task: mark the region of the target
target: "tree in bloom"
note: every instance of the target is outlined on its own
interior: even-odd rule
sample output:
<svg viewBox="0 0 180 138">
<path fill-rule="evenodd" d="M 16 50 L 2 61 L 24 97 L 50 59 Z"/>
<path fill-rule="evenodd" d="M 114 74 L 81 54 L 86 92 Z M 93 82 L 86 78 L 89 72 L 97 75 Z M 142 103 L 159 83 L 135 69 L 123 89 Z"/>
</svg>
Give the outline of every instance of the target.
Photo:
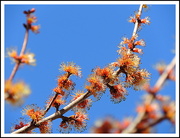
<svg viewBox="0 0 180 138">
<path fill-rule="evenodd" d="M 23 133 L 34 133 L 35 129 L 37 129 L 39 133 L 53 133 L 52 125 L 55 120 L 58 122 L 58 127 L 55 129 L 63 133 L 70 133 L 74 131 L 78 132 L 82 132 L 86 129 L 88 120 L 91 119 L 88 115 L 89 110 L 93 107 L 93 102 L 98 102 L 98 100 L 103 100 L 102 94 L 106 94 L 109 95 L 112 102 L 116 104 L 122 104 L 128 97 L 131 94 L 130 89 L 137 91 L 142 90 L 146 91 L 144 98 L 140 104 L 136 107 L 137 118 L 130 117 L 126 117 L 120 121 L 112 117 L 98 120 L 92 128 L 90 132 L 97 133 L 152 133 L 153 131 L 152 127 L 164 120 L 168 120 L 173 124 L 175 124 L 175 103 L 169 99 L 164 97 L 158 93 L 166 79 L 175 80 L 173 66 L 174 68 L 175 63 L 167 70 L 168 65 L 157 65 L 156 68 L 161 76 L 165 76 L 162 82 L 158 81 L 154 87 L 151 87 L 149 83 L 151 74 L 146 68 L 141 68 L 142 60 L 141 61 L 142 55 L 147 53 L 143 53 L 144 46 L 147 45 L 145 39 L 140 38 L 139 34 L 144 25 L 150 25 L 150 17 L 141 18 L 142 10 L 148 7 L 142 3 L 135 15 L 130 17 L 129 22 L 135 26 L 132 35 L 129 37 L 122 37 L 122 41 L 119 43 L 117 53 L 118 57 L 104 67 L 98 66 L 94 67 L 86 79 L 85 85 L 81 87 L 83 90 L 76 90 L 76 83 L 74 79 L 82 77 L 83 71 L 82 73 L 81 67 L 74 62 L 62 62 L 59 67 L 60 75 L 57 75 L 55 86 L 51 89 L 52 93 L 46 101 L 44 107 L 42 108 L 33 104 L 26 106 L 22 112 L 24 116 L 29 118 L 29 122 L 20 121 L 12 128 L 12 134 Z M 5 84 L 5 99 L 11 103 L 18 103 L 24 97 L 28 95 L 30 91 L 24 83 L 17 84 L 12 82 L 14 76 L 20 65 L 28 64 L 29 65 L 35 65 L 36 61 L 35 54 L 26 52 L 25 51 L 27 43 L 28 32 L 39 33 L 40 25 L 34 25 L 37 21 L 37 17 L 33 15 L 37 9 L 33 8 L 23 12 L 26 16 L 26 23 L 24 25 L 26 32 L 22 51 L 19 55 L 16 50 L 12 49 L 7 52 L 8 57 L 10 57 L 15 64 L 15 70 Z M 44 96 L 44 93 L 39 92 L 41 96 Z M 65 51 L 61 51 L 60 54 Z"/>
</svg>

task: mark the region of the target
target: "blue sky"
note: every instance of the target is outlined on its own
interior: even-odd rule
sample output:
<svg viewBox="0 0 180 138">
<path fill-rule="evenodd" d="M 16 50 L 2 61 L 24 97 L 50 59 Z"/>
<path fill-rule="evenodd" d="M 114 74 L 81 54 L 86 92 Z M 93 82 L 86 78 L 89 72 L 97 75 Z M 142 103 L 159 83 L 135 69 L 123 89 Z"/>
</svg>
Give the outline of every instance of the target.
<svg viewBox="0 0 180 138">
<path fill-rule="evenodd" d="M 56 86 L 56 82 L 57 76 L 61 74 L 59 71 L 59 65 L 63 62 L 74 62 L 82 68 L 82 78 L 73 77 L 72 79 L 76 82 L 75 90 L 83 90 L 86 80 L 92 69 L 98 66 L 103 67 L 110 63 L 115 61 L 118 57 L 117 50 L 122 37 L 124 36 L 131 37 L 134 26 L 133 24 L 128 22 L 129 17 L 135 13 L 133 12 L 139 9 L 139 4 L 84 4 L 80 5 L 68 4 L 54 4 L 50 5 L 40 4 L 31 4 L 23 5 L 6 4 L 4 7 L 4 22 L 5 26 L 4 31 L 4 50 L 9 47 L 16 47 L 20 51 L 24 36 L 25 30 L 22 25 L 26 20 L 25 16 L 23 13 L 24 10 L 28 10 L 32 8 L 36 9 L 35 15 L 37 16 L 38 20 L 36 24 L 41 26 L 39 35 L 30 32 L 27 50 L 34 53 L 37 61 L 37 66 L 24 66 L 19 69 L 13 81 L 20 80 L 24 80 L 30 87 L 32 92 L 30 96 L 26 98 L 24 104 L 20 107 L 13 107 L 5 102 L 5 111 L 4 115 L 5 119 L 5 133 L 9 133 L 12 125 L 14 123 L 22 116 L 21 111 L 26 105 L 32 104 L 36 104 L 41 107 L 44 107 L 46 101 L 52 93 L 52 89 Z M 153 86 L 159 76 L 154 66 L 157 62 L 164 61 L 167 65 L 171 61 L 175 54 L 171 51 L 178 51 L 176 45 L 176 37 L 175 33 L 176 13 L 174 4 L 150 4 L 148 11 L 142 13 L 142 18 L 148 16 L 150 17 L 151 24 L 143 26 L 142 30 L 139 33 L 139 39 L 144 39 L 146 43 L 146 47 L 142 47 L 144 54 L 139 56 L 141 57 L 141 68 L 147 69 L 151 74 L 150 84 Z M 108 95 L 108 91 L 102 96 L 101 100 L 94 102 L 91 108 L 88 112 L 89 118 L 87 129 L 84 133 L 89 133 L 89 130 L 96 120 L 106 117 L 107 115 L 111 115 L 119 120 L 129 116 L 135 117 L 136 115 L 135 107 L 141 102 L 141 97 L 146 93 L 143 91 L 135 91 L 132 89 L 128 89 L 129 94 L 126 98 L 126 100 L 118 104 L 113 104 L 110 100 L 110 96 Z M 170 96 L 175 101 L 175 82 L 168 81 L 160 93 L 161 94 Z M 167 121 L 165 121 L 156 127 L 157 132 L 162 133 L 172 133 L 171 126 Z M 4 78 L 7 79 L 11 72 L 14 65 L 8 58 L 5 58 L 4 71 L 5 71 Z M 58 133 L 57 129 L 60 121 L 60 119 L 53 121 L 53 132 Z M 48 115 L 52 114 L 55 110 L 51 109 Z M 70 115 L 74 113 L 69 112 L 64 115 Z"/>
</svg>

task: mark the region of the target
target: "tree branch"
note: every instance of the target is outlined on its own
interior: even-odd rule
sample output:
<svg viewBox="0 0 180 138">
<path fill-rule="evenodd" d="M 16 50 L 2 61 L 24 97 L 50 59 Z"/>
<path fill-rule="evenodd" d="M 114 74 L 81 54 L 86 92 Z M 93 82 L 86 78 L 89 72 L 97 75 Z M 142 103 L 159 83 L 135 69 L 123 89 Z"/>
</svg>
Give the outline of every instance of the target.
<svg viewBox="0 0 180 138">
<path fill-rule="evenodd" d="M 154 88 L 158 88 L 158 92 L 161 89 L 167 78 L 170 71 L 174 68 L 176 63 L 175 61 L 175 57 L 174 57 L 171 62 L 166 68 L 165 70 L 156 82 L 156 85 L 155 83 Z M 141 112 L 140 112 L 135 119 L 133 123 L 131 123 L 131 125 L 125 129 L 122 133 L 132 133 L 137 132 L 137 128 L 136 128 L 138 124 L 142 121 L 146 113 L 145 111 Z M 151 93 L 148 94 L 149 98 L 146 98 L 149 100 L 145 102 L 148 104 L 151 104 L 152 102 L 155 98 L 155 94 Z"/>
<path fill-rule="evenodd" d="M 27 46 L 29 31 L 29 29 L 26 29 L 26 30 L 23 43 L 22 48 L 20 54 L 21 57 L 24 53 Z M 9 81 L 12 81 L 21 63 L 22 62 L 17 62 L 13 69 L 9 78 Z"/>
</svg>

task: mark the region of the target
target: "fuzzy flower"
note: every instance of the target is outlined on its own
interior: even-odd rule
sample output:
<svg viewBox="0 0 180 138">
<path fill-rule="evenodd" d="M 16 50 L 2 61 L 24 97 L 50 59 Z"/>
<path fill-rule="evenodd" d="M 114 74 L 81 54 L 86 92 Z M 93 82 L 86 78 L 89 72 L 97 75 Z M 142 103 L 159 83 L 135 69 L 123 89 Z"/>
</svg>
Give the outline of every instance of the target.
<svg viewBox="0 0 180 138">
<path fill-rule="evenodd" d="M 76 112 L 74 116 L 73 114 L 71 117 L 72 119 L 70 123 L 72 125 L 75 127 L 75 130 L 80 131 L 80 132 L 84 130 L 86 126 L 86 120 L 88 120 L 87 115 L 81 112 Z"/>
<path fill-rule="evenodd" d="M 140 20 L 140 22 L 144 24 L 148 24 L 149 26 L 150 22 L 150 18 L 149 17 L 145 17 L 145 18 Z"/>
<path fill-rule="evenodd" d="M 158 103 L 156 102 L 152 102 L 154 103 L 148 104 L 144 103 L 144 104 L 137 106 L 136 111 L 140 113 L 142 112 L 146 112 L 146 114 L 150 121 L 150 119 L 157 119 L 160 115 L 160 108 Z"/>
<path fill-rule="evenodd" d="M 16 59 L 18 57 L 17 50 L 12 48 L 8 48 L 7 51 L 7 55 L 8 57 Z"/>
<path fill-rule="evenodd" d="M 119 65 L 119 66 L 124 68 L 124 71 L 125 69 L 127 73 L 130 73 L 132 69 L 133 68 L 137 68 L 139 66 L 140 62 L 140 58 L 136 55 L 131 52 L 126 52 L 128 53 L 123 53 L 122 57 L 118 59 L 117 60 L 117 61 Z"/>
<path fill-rule="evenodd" d="M 126 78 L 126 82 L 131 85 L 133 85 L 135 90 L 137 90 L 142 89 L 143 85 L 147 83 L 147 82 L 150 80 L 146 78 L 149 78 L 150 73 L 145 70 L 146 69 L 140 69 L 142 70 L 138 70 L 132 73 L 133 74 L 128 74 Z"/>
<path fill-rule="evenodd" d="M 60 77 L 59 75 L 58 82 L 58 87 L 63 88 L 66 90 L 70 90 L 74 89 L 74 85 L 76 85 L 69 79 L 68 79 L 66 75 L 61 75 Z"/>
<path fill-rule="evenodd" d="M 85 86 L 86 89 L 91 92 L 94 96 L 95 97 L 96 97 L 100 94 L 103 94 L 99 92 L 103 92 L 105 89 L 105 85 L 103 84 L 103 80 L 98 76 L 94 74 L 90 76 L 87 80 L 90 84 L 90 85 Z"/>
<path fill-rule="evenodd" d="M 14 48 L 8 48 L 7 50 L 6 57 L 9 57 L 12 61 L 16 63 L 20 61 L 21 60 L 19 56 L 18 55 L 17 50 Z"/>
<path fill-rule="evenodd" d="M 118 103 L 121 102 L 121 101 L 126 99 L 125 96 L 126 95 L 128 95 L 126 89 L 120 84 L 117 85 L 109 87 L 110 89 L 111 98 L 114 103 Z"/>
<path fill-rule="evenodd" d="M 175 119 L 176 109 L 175 102 L 173 101 L 169 101 L 171 102 L 168 102 L 164 104 L 163 104 L 162 108 L 165 115 L 172 123 L 175 123 Z"/>
<path fill-rule="evenodd" d="M 7 49 L 7 56 L 11 58 L 13 62 L 19 63 L 17 62 L 22 63 L 24 63 L 30 65 L 36 65 L 36 60 L 34 58 L 35 55 L 32 53 L 27 53 L 20 56 L 18 56 L 17 51 L 17 50 L 10 48 L 12 49 Z"/>
<path fill-rule="evenodd" d="M 52 107 L 59 108 L 60 105 L 64 105 L 65 104 L 65 100 L 62 100 L 63 96 L 62 98 L 62 95 L 58 95 L 54 101 L 53 100 Z M 54 97 L 53 95 L 52 98 L 51 96 L 47 102 L 47 105 L 49 105 L 53 99 Z"/>
<path fill-rule="evenodd" d="M 94 69 L 93 72 L 97 75 L 101 77 L 102 77 L 103 80 L 107 83 L 113 84 L 118 81 L 118 78 L 114 78 L 113 73 L 114 73 L 114 69 L 112 67 L 108 67 L 102 68 L 102 69 L 98 67 L 99 68 Z"/>
<path fill-rule="evenodd" d="M 39 33 L 40 31 L 39 32 L 40 26 L 41 25 L 31 25 L 30 30 L 31 28 L 31 31 L 35 33 Z"/>
<path fill-rule="evenodd" d="M 5 95 L 5 100 L 13 105 L 19 105 L 23 103 L 23 98 L 28 96 L 30 94 L 30 90 L 28 84 L 27 86 L 24 82 L 20 81 L 22 82 L 12 83 L 12 82 L 7 80 L 5 83 L 5 91 L 4 89 Z"/>
<path fill-rule="evenodd" d="M 60 132 L 65 133 L 69 133 L 72 129 L 71 123 L 70 125 L 68 120 L 64 120 L 60 123 L 59 128 L 60 126 Z"/>
<path fill-rule="evenodd" d="M 30 65 L 36 65 L 36 59 L 34 59 L 34 56 L 36 56 L 32 53 L 27 53 L 25 54 L 20 57 L 21 59 L 21 63 L 24 63 Z"/>
<path fill-rule="evenodd" d="M 65 96 L 65 92 L 59 87 L 56 87 L 52 90 L 55 92 L 63 96 Z"/>
<path fill-rule="evenodd" d="M 31 105 L 29 105 L 22 111 L 23 115 L 26 115 L 30 117 L 33 121 L 37 122 L 38 121 L 43 117 L 44 111 L 40 109 L 40 108 L 33 104 Z"/>
<path fill-rule="evenodd" d="M 92 101 L 89 97 L 88 99 L 86 99 L 78 104 L 73 108 L 73 111 L 77 112 L 81 111 L 82 112 L 86 112 L 87 109 L 89 109 L 92 103 Z M 81 96 L 85 94 L 84 93 L 83 91 L 79 91 L 74 94 L 76 95 L 73 95 L 73 97 L 72 101 L 74 101 Z"/>
<path fill-rule="evenodd" d="M 50 121 L 45 121 L 41 123 L 38 127 L 40 131 L 40 133 L 51 133 L 51 125 Z"/>
<path fill-rule="evenodd" d="M 94 133 L 113 133 L 113 132 L 115 128 L 114 127 L 116 123 L 117 125 L 117 121 L 116 121 L 113 119 L 109 117 L 104 119 L 98 120 L 96 121 L 94 126 L 92 127 L 91 131 Z"/>
<path fill-rule="evenodd" d="M 136 18 L 132 16 L 130 16 L 130 19 L 128 21 L 132 23 L 135 23 L 136 22 Z"/>
<path fill-rule="evenodd" d="M 138 53 L 143 54 L 142 49 L 137 48 L 133 48 L 133 50 L 131 51 Z"/>
<path fill-rule="evenodd" d="M 84 130 L 86 126 L 86 120 L 88 119 L 86 114 L 85 114 L 82 112 L 76 112 L 75 115 L 71 115 L 73 116 L 63 118 L 63 120 L 60 124 L 59 127 L 60 125 L 60 131 L 64 133 L 68 133 L 73 128 L 78 131 L 80 132 Z"/>
<path fill-rule="evenodd" d="M 135 42 L 134 45 L 137 46 L 135 45 L 145 46 L 145 42 L 142 38 L 141 40 Z"/>
<path fill-rule="evenodd" d="M 134 47 L 133 41 L 132 40 L 125 37 L 122 38 L 123 41 L 119 44 L 122 45 L 127 44 L 127 45 L 129 49 L 133 49 Z"/>
<path fill-rule="evenodd" d="M 82 69 L 78 66 L 74 64 L 76 63 L 70 62 L 66 64 L 62 63 L 60 66 L 60 70 L 62 70 L 69 73 L 69 74 L 73 74 L 77 76 L 81 76 L 81 72 L 80 69 Z"/>
<path fill-rule="evenodd" d="M 36 17 L 32 14 L 31 14 L 27 16 L 27 24 L 31 24 L 37 22 L 37 17 Z"/>
<path fill-rule="evenodd" d="M 29 124 L 24 122 L 27 122 L 23 119 L 25 118 L 20 118 L 18 121 L 18 123 L 14 123 L 16 124 L 12 126 L 11 131 L 12 132 L 21 128 L 25 126 L 28 126 Z M 32 133 L 32 130 L 29 131 L 25 133 Z"/>
</svg>

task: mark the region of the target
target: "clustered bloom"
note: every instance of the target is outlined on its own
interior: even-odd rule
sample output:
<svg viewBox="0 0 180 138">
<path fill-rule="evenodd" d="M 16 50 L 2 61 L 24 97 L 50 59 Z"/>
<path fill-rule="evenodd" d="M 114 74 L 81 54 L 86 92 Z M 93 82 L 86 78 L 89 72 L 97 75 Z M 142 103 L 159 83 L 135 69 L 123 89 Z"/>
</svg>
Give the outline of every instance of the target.
<svg viewBox="0 0 180 138">
<path fill-rule="evenodd" d="M 60 105 L 64 105 L 65 104 L 65 100 L 61 99 L 64 97 L 62 95 L 58 95 L 52 103 L 52 105 L 50 106 L 57 108 L 59 108 Z M 47 103 L 47 104 L 51 104 L 50 103 L 54 97 L 51 97 Z"/>
<path fill-rule="evenodd" d="M 32 23 L 36 23 L 37 21 L 37 17 L 35 17 L 33 13 L 35 12 L 35 8 L 30 9 L 32 10 L 24 11 L 24 15 L 25 13 L 26 15 L 27 20 L 26 18 L 27 22 L 26 20 L 27 24 L 24 24 L 24 25 L 26 29 L 30 29 L 31 31 L 35 33 L 39 33 L 40 25 L 32 25 Z"/>
<path fill-rule="evenodd" d="M 125 129 L 131 124 L 132 118 L 128 117 L 130 118 L 123 118 L 125 119 L 121 121 L 111 118 L 113 117 L 106 117 L 105 119 L 99 120 L 96 121 L 94 126 L 92 127 L 91 131 L 94 133 L 120 133 Z"/>
<path fill-rule="evenodd" d="M 142 70 L 138 70 L 132 73 L 127 75 L 126 80 L 127 84 L 130 86 L 134 86 L 134 89 L 137 90 L 142 89 L 143 85 L 147 83 L 148 83 L 149 79 L 147 79 L 149 76 L 151 74 L 144 69 L 140 69 Z"/>
<path fill-rule="evenodd" d="M 35 122 L 39 121 L 43 116 L 44 114 L 44 110 L 42 110 L 38 107 L 36 105 L 32 104 L 33 105 L 29 105 L 22 111 L 23 115 L 27 115 L 28 116 Z"/>
<path fill-rule="evenodd" d="M 76 112 L 86 112 L 87 109 L 89 109 L 92 103 L 92 100 L 89 98 L 86 99 L 79 103 L 74 107 L 73 107 L 72 111 L 73 110 Z M 73 95 L 73 97 L 72 101 L 74 101 L 81 96 L 85 94 L 84 93 L 83 91 L 79 91 L 74 94 L 76 95 Z"/>
<path fill-rule="evenodd" d="M 7 56 L 11 58 L 13 62 L 18 63 L 24 63 L 30 65 L 36 65 L 36 59 L 34 59 L 34 56 L 36 56 L 32 53 L 26 53 L 22 55 L 19 56 L 17 53 L 17 50 L 13 49 L 8 49 L 7 52 Z"/>
<path fill-rule="evenodd" d="M 129 20 L 128 21 L 132 23 L 136 23 L 137 20 L 138 24 L 138 28 L 139 27 L 143 24 L 148 24 L 149 26 L 150 22 L 150 18 L 148 17 L 143 18 L 145 19 L 140 19 L 140 16 L 136 11 L 135 16 L 130 16 Z"/>
<path fill-rule="evenodd" d="M 28 126 L 28 123 L 24 123 L 27 122 L 23 119 L 25 118 L 21 118 L 17 121 L 19 122 L 14 125 L 14 127 L 13 125 L 11 130 L 12 132 L 21 128 L 25 126 Z M 28 131 L 25 133 L 32 133 L 32 130 Z"/>
<path fill-rule="evenodd" d="M 63 88 L 61 88 L 58 86 L 54 88 L 53 91 L 63 96 L 65 96 L 65 92 L 61 89 Z"/>
<path fill-rule="evenodd" d="M 109 66 L 106 67 L 101 69 L 100 67 L 97 68 L 93 70 L 94 73 L 99 76 L 104 80 L 104 83 L 115 84 L 113 83 L 118 82 L 118 78 L 116 77 L 114 77 L 113 72 L 114 74 L 114 70 L 113 67 Z"/>
<path fill-rule="evenodd" d="M 49 121 L 45 121 L 41 123 L 40 124 L 38 127 L 40 131 L 40 133 L 51 133 L 51 122 Z"/>
<path fill-rule="evenodd" d="M 110 90 L 111 98 L 114 103 L 118 103 L 121 102 L 121 101 L 126 99 L 125 96 L 128 95 L 128 94 L 125 88 L 120 84 L 117 85 L 108 87 L 110 88 Z"/>
<path fill-rule="evenodd" d="M 72 81 L 68 78 L 66 74 L 64 75 L 59 76 L 58 81 L 58 87 L 62 88 L 66 90 L 72 90 L 73 89 L 75 84 L 72 82 L 74 81 Z"/>
<path fill-rule="evenodd" d="M 122 57 L 118 58 L 117 60 L 119 67 L 123 69 L 126 73 L 129 73 L 135 70 L 132 68 L 137 68 L 139 66 L 140 62 L 140 58 L 136 55 L 134 54 L 130 51 L 126 53 L 123 53 Z"/>
<path fill-rule="evenodd" d="M 99 98 L 100 98 L 100 97 L 102 93 L 100 93 L 105 91 L 105 84 L 104 86 L 103 82 L 102 78 L 101 78 L 98 76 L 94 74 L 93 74 L 91 75 L 90 76 L 87 80 L 90 84 L 91 85 L 86 85 L 85 88 L 90 92 L 91 92 L 94 97 Z"/>
<path fill-rule="evenodd" d="M 36 60 L 34 58 L 35 55 L 32 53 L 27 53 L 21 56 L 21 63 L 25 63 L 31 65 L 36 65 L 35 61 L 36 63 Z"/>
<path fill-rule="evenodd" d="M 59 127 L 60 125 L 60 131 L 63 132 L 68 132 L 73 128 L 78 131 L 80 131 L 80 132 L 84 130 L 86 126 L 86 124 L 85 120 L 86 120 L 88 119 L 86 114 L 85 114 L 82 112 L 76 112 L 75 115 L 73 115 L 64 119 L 60 124 Z"/>
<path fill-rule="evenodd" d="M 80 69 L 82 69 L 78 66 L 74 64 L 76 63 L 70 62 L 66 64 L 64 63 L 63 62 L 60 66 L 60 70 L 62 70 L 69 73 L 70 74 L 72 74 L 77 76 L 81 76 L 81 72 Z"/>
<path fill-rule="evenodd" d="M 159 114 L 160 108 L 157 102 L 154 102 L 150 104 L 144 103 L 141 105 L 137 106 L 136 111 L 140 113 L 141 112 L 146 112 L 146 114 L 149 120 L 150 119 L 157 119 L 159 117 L 160 113 Z"/>
<path fill-rule="evenodd" d="M 138 48 L 136 48 L 137 45 L 141 46 L 145 46 L 145 41 L 142 39 L 141 39 L 137 41 L 134 41 L 137 39 L 138 35 L 135 35 L 133 36 L 129 39 L 125 37 L 122 38 L 123 41 L 121 41 L 120 46 L 120 48 L 125 47 L 126 44 L 128 48 L 129 49 L 134 52 L 138 53 L 142 53 L 142 50 Z M 125 49 L 126 48 L 122 49 L 125 50 Z M 121 52 L 121 50 L 118 51 Z"/>
<path fill-rule="evenodd" d="M 5 83 L 5 97 L 6 101 L 7 101 L 13 105 L 18 105 L 23 103 L 23 98 L 28 96 L 30 93 L 30 91 L 29 86 L 25 84 L 25 83 L 21 81 L 16 83 L 12 83 L 12 82 L 7 80 Z"/>
<path fill-rule="evenodd" d="M 163 112 L 168 119 L 174 124 L 175 124 L 175 116 L 176 110 L 175 106 L 176 108 L 175 103 L 174 101 L 170 101 L 172 102 L 168 102 L 162 105 Z"/>
</svg>

